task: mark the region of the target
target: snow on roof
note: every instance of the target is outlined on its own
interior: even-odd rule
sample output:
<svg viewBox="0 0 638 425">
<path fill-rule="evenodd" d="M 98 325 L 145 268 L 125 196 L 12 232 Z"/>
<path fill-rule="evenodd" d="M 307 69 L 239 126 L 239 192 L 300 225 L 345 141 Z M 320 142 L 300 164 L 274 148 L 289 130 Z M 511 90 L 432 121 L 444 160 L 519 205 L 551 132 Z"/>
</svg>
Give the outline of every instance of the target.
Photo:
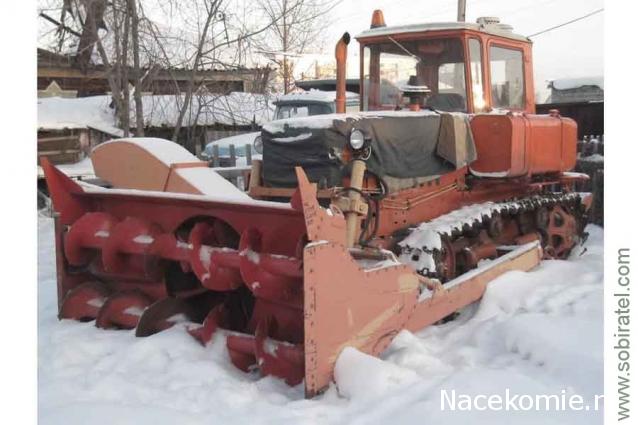
<svg viewBox="0 0 638 425">
<path fill-rule="evenodd" d="M 110 108 L 111 97 L 107 95 L 79 98 L 64 98 L 54 97 L 38 99 L 38 130 L 55 130 L 85 128 L 93 128 L 116 137 L 123 137 L 123 131 L 118 127 L 114 109 Z M 245 126 L 254 123 L 260 125 L 270 120 L 274 109 L 265 95 L 240 92 L 233 92 L 227 95 L 206 94 L 192 96 L 191 107 L 187 109 L 182 126 L 220 124 Z M 143 99 L 145 125 L 156 127 L 173 127 L 177 121 L 184 96 L 158 95 L 145 95 Z M 131 126 L 135 126 L 135 111 L 134 102 L 131 98 Z"/>
<path fill-rule="evenodd" d="M 206 147 L 211 146 L 212 150 L 212 145 L 216 145 L 221 147 L 226 146 L 234 145 L 239 148 L 244 146 L 247 144 L 252 145 L 256 137 L 262 133 L 259 131 L 256 132 L 251 132 L 233 136 L 222 138 L 208 143 Z"/>
<path fill-rule="evenodd" d="M 566 78 L 550 80 L 548 87 L 558 90 L 564 90 L 575 89 L 587 86 L 593 86 L 598 87 L 602 90 L 604 90 L 604 76 L 594 76 L 592 77 Z"/>
<path fill-rule="evenodd" d="M 109 96 L 92 96 L 94 97 L 72 98 L 64 98 L 56 97 L 42 98 L 38 99 L 38 130 L 55 130 L 72 129 L 93 128 L 107 134 L 117 137 L 121 137 L 123 133 L 121 129 L 117 128 L 114 110 L 109 107 L 111 100 Z"/>
<path fill-rule="evenodd" d="M 442 22 L 438 23 L 427 23 L 393 26 L 380 27 L 366 30 L 356 36 L 357 39 L 377 36 L 430 31 L 453 30 L 460 30 L 465 29 L 485 32 L 491 34 L 523 41 L 530 41 L 527 37 L 516 34 L 498 25 L 481 25 L 476 23 L 464 22 Z"/>
<path fill-rule="evenodd" d="M 287 101 L 306 101 L 329 102 L 334 102 L 336 98 L 336 91 L 323 91 L 315 89 L 308 90 L 310 91 L 296 92 L 290 93 L 283 95 L 279 96 L 276 101 L 278 102 Z M 346 99 L 359 99 L 359 94 L 351 92 L 346 92 Z"/>
<path fill-rule="evenodd" d="M 191 100 L 191 105 L 184 116 L 183 125 L 188 126 L 197 124 L 201 126 L 218 124 L 233 125 L 251 125 L 253 122 L 260 125 L 270 120 L 274 109 L 266 95 L 240 92 L 233 92 L 227 95 L 214 94 L 194 95 Z M 147 126 L 160 127 L 173 127 L 177 121 L 184 96 L 165 95 L 143 96 L 144 112 L 144 121 Z M 132 115 L 131 119 L 134 123 L 134 108 L 131 108 Z"/>
<path fill-rule="evenodd" d="M 278 133 L 283 133 L 286 127 L 297 128 L 324 129 L 332 127 L 334 121 L 344 121 L 348 119 L 358 120 L 362 118 L 399 117 L 415 117 L 433 115 L 437 115 L 437 113 L 429 110 L 413 111 L 404 110 L 406 111 L 366 111 L 341 114 L 326 114 L 302 117 L 291 118 L 273 121 L 264 125 L 263 129 L 273 134 Z"/>
</svg>

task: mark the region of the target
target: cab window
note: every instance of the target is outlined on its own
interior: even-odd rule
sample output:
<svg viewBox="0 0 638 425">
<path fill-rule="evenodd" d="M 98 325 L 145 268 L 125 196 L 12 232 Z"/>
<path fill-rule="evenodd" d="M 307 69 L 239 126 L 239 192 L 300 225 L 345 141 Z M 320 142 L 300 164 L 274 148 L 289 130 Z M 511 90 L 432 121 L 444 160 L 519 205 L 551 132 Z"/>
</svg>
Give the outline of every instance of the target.
<svg viewBox="0 0 638 425">
<path fill-rule="evenodd" d="M 439 110 L 465 112 L 467 108 L 465 77 L 464 45 L 459 38 L 444 38 L 407 41 L 400 41 L 388 36 L 386 42 L 366 46 L 363 53 L 363 101 L 364 110 L 387 110 L 408 108 L 409 99 L 403 93 L 417 89 L 426 93 L 422 107 L 429 107 Z"/>
<path fill-rule="evenodd" d="M 474 111 L 477 112 L 483 111 L 486 105 L 485 96 L 483 89 L 482 62 L 482 50 L 480 41 L 474 38 L 470 38 L 468 43 L 470 60 L 470 74 Z"/>
<path fill-rule="evenodd" d="M 494 108 L 515 109 L 522 109 L 524 106 L 524 88 L 523 55 L 522 51 L 514 49 L 497 46 L 490 46 L 490 72 L 492 104 Z"/>
</svg>

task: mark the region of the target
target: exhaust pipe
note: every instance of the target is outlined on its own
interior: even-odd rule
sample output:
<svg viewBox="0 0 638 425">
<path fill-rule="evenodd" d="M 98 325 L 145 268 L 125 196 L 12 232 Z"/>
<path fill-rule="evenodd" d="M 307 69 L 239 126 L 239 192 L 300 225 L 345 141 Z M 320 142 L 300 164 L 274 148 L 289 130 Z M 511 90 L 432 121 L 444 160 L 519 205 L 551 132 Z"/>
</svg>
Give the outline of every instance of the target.
<svg viewBox="0 0 638 425">
<path fill-rule="evenodd" d="M 336 113 L 345 113 L 346 109 L 345 104 L 346 98 L 345 94 L 346 90 L 346 72 L 347 46 L 350 41 L 350 36 L 348 32 L 345 32 L 337 44 L 335 50 L 335 56 L 337 64 L 336 77 Z"/>
</svg>

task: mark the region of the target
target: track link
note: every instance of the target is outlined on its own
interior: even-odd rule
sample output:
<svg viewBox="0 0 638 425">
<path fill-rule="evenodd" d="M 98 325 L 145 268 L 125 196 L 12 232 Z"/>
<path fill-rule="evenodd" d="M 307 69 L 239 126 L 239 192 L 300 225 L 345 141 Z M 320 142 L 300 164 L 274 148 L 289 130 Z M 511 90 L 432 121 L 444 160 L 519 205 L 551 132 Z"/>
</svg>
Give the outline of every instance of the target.
<svg viewBox="0 0 638 425">
<path fill-rule="evenodd" d="M 539 240 L 543 246 L 545 258 L 566 258 L 574 246 L 585 237 L 584 228 L 587 221 L 587 212 L 582 203 L 582 195 L 578 193 L 547 193 L 521 198 L 513 199 L 501 202 L 489 202 L 466 206 L 410 229 L 408 236 L 398 243 L 397 249 L 400 261 L 413 267 L 419 274 L 445 282 L 478 266 L 479 261 L 498 257 L 509 246 Z"/>
</svg>

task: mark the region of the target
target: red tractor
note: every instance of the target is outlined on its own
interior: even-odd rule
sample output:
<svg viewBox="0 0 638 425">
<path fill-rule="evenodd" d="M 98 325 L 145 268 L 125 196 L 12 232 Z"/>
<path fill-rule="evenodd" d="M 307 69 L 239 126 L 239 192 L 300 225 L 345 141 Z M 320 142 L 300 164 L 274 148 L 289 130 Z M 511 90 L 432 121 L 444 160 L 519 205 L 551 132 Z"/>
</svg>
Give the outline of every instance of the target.
<svg viewBox="0 0 638 425">
<path fill-rule="evenodd" d="M 548 115 L 535 115 L 531 42 L 494 19 L 481 19 L 475 24 L 461 22 L 387 27 L 379 10 L 374 12 L 371 29 L 360 35 L 361 113 L 345 113 L 345 58 L 350 37 L 346 33 L 335 48 L 338 67 L 337 114 L 275 121 L 262 129 L 263 161 L 254 162 L 247 195 L 219 180 L 213 171 L 169 141 L 129 138 L 101 145 L 92 156 L 97 175 L 114 185 L 110 190 L 72 181 L 47 162 L 43 164 L 55 210 L 60 319 L 95 320 L 98 327 L 134 329 L 142 337 L 180 323 L 205 345 L 216 331 L 224 333 L 231 360 L 239 369 L 282 377 L 291 385 L 304 382 L 307 397 L 315 395 L 330 383 L 337 356 L 347 345 L 378 356 L 401 329 L 417 330 L 441 320 L 482 296 L 488 282 L 508 270 L 529 270 L 543 258 L 565 258 L 582 239 L 591 195 L 574 192 L 575 183 L 587 177 L 571 172 L 576 160 L 576 124 L 553 111 Z"/>
</svg>

